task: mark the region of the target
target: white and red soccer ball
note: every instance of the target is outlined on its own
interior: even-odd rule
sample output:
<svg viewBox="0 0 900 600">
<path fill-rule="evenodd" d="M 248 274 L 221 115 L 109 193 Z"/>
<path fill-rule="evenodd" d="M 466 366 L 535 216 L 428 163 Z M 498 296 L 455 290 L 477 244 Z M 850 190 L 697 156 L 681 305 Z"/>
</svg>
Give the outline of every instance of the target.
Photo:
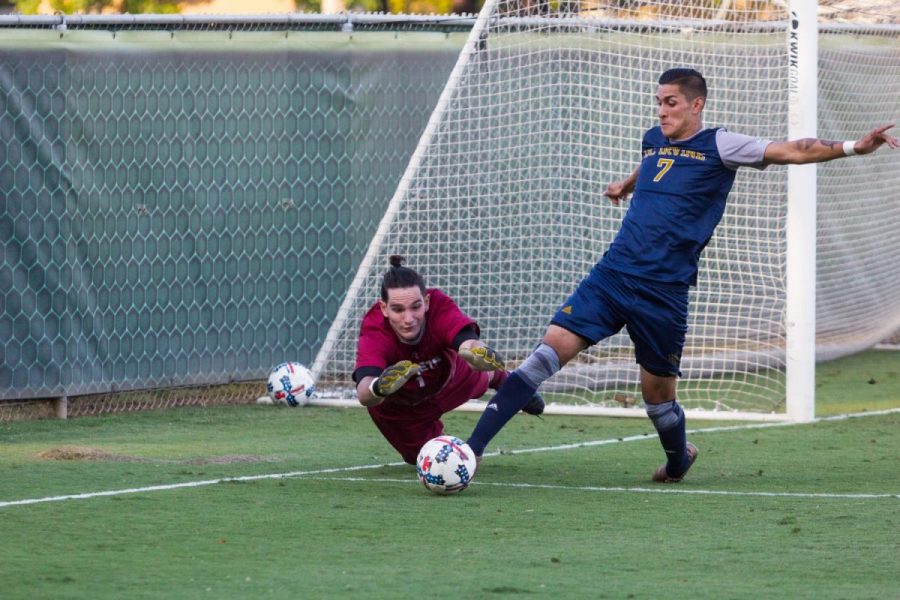
<svg viewBox="0 0 900 600">
<path fill-rule="evenodd" d="M 273 368 L 268 378 L 267 385 L 267 393 L 273 404 L 285 404 L 293 407 L 302 406 L 308 403 L 310 397 L 315 391 L 314 381 L 311 372 L 302 364 L 295 362 L 286 362 Z"/>
<path fill-rule="evenodd" d="M 442 435 L 426 442 L 418 454 L 416 469 L 418 478 L 425 487 L 432 492 L 443 495 L 453 494 L 461 491 L 468 486 L 475 474 L 477 464 L 475 455 L 471 448 L 462 440 L 456 437 L 448 435 Z"/>
</svg>

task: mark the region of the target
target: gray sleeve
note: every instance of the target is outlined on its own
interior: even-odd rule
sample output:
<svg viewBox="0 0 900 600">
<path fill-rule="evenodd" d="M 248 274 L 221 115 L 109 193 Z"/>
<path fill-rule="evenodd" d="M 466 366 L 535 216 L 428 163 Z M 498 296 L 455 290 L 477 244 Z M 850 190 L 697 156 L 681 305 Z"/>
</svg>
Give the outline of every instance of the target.
<svg viewBox="0 0 900 600">
<path fill-rule="evenodd" d="M 767 165 L 763 163 L 765 150 L 771 140 L 763 139 L 730 132 L 724 129 L 719 129 L 716 134 L 716 144 L 721 159 L 725 166 L 734 170 L 742 166 L 747 166 L 759 169 L 765 169 Z"/>
</svg>

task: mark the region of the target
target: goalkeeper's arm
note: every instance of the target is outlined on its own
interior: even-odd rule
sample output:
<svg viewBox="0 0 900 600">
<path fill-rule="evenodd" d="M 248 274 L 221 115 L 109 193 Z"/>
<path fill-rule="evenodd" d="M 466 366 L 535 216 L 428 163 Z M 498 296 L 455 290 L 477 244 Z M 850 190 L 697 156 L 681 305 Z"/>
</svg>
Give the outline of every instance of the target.
<svg viewBox="0 0 900 600">
<path fill-rule="evenodd" d="M 364 406 L 369 407 L 378 405 L 388 396 L 395 393 L 403 387 L 409 379 L 417 375 L 420 371 L 420 364 L 405 360 L 388 367 L 377 377 L 370 376 L 362 378 L 357 386 L 357 396 L 360 403 Z"/>
</svg>

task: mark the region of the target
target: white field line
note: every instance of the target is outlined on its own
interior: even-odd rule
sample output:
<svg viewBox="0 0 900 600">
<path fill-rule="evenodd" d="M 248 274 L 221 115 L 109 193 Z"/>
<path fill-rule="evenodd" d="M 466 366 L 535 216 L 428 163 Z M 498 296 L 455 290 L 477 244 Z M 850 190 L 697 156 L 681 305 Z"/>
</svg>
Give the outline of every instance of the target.
<svg viewBox="0 0 900 600">
<path fill-rule="evenodd" d="M 484 486 L 516 488 L 584 492 L 638 493 L 704 495 L 749 497 L 777 497 L 800 498 L 829 499 L 859 499 L 900 498 L 900 493 L 878 493 L 874 494 L 854 493 L 815 493 L 793 492 L 749 492 L 718 490 L 707 490 L 691 489 L 674 486 L 663 486 L 650 488 L 640 487 L 567 486 L 562 485 L 498 482 L 486 482 L 478 481 L 474 484 L 480 487 Z M 420 483 L 413 478 L 404 479 L 347 477 L 308 477 L 307 479 L 328 481 L 398 483 L 403 484 Z"/>
<path fill-rule="evenodd" d="M 655 431 L 621 438 L 615 438 L 546 447 L 529 448 L 512 451 L 499 451 L 485 455 L 490 456 L 502 454 L 518 454 L 564 450 L 598 446 L 649 439 L 657 439 Z M 687 430 L 687 434 L 714 433 L 801 425 L 805 423 L 783 422 L 765 422 L 763 423 L 747 424 L 731 426 L 721 426 Z M 900 412 L 900 408 L 877 411 L 838 415 L 819 418 L 805 424 L 835 421 L 872 416 L 881 416 Z"/>
<path fill-rule="evenodd" d="M 341 473 L 373 469 L 388 466 L 398 466 L 406 464 L 401 462 L 376 464 L 303 471 L 246 476 L 228 477 L 224 478 L 148 486 L 96 492 L 90 492 L 30 499 L 0 502 L 0 508 L 11 506 L 25 505 L 66 500 L 86 499 L 97 497 L 110 496 L 208 486 L 223 483 L 247 482 L 261 480 L 290 478 L 331 473 Z"/>
<path fill-rule="evenodd" d="M 405 465 L 403 462 L 386 463 L 258 475 L 232 477 L 130 488 L 7 501 L 0 501 L 0 508 L 72 500 L 200 487 L 224 483 L 232 483 L 323 475 L 333 473 L 342 473 Z M 486 454 L 486 456 L 496 456 L 502 454 L 519 454 L 567 450 L 652 439 L 656 439 L 655 435 L 651 433 L 617 438 L 535 448 L 529 448 L 510 451 L 498 451 Z M 799 425 L 791 422 L 767 422 L 763 423 L 704 428 L 689 430 L 690 434 L 712 433 Z M 879 416 L 900 412 L 900 408 L 880 411 L 858 413 L 819 418 L 811 422 L 822 422 L 872 416 Z M 761 495 L 750 493 L 705 491 L 698 490 L 651 489 L 646 490 L 661 493 L 693 493 L 747 495 Z M 546 486 L 526 484 L 494 484 L 479 481 L 479 485 L 500 485 L 537 488 L 554 486 Z M 645 488 L 594 488 L 598 491 L 641 491 Z M 897 494 L 886 494 L 860 497 L 893 497 Z M 772 496 L 792 494 L 787 493 L 781 494 L 772 492 Z M 579 489 L 561 487 L 558 489 Z"/>
</svg>

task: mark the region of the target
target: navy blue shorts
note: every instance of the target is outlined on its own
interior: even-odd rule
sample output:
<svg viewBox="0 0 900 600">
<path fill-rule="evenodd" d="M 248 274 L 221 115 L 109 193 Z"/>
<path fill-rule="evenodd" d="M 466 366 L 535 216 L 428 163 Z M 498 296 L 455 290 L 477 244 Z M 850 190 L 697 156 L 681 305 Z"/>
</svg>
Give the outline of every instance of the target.
<svg viewBox="0 0 900 600">
<path fill-rule="evenodd" d="M 685 284 L 655 282 L 603 267 L 597 264 L 552 318 L 551 323 L 567 329 L 594 344 L 617 333 L 624 327 L 634 344 L 636 362 L 652 374 L 659 376 L 681 376 L 679 368 L 687 327 L 689 286 Z"/>
</svg>

